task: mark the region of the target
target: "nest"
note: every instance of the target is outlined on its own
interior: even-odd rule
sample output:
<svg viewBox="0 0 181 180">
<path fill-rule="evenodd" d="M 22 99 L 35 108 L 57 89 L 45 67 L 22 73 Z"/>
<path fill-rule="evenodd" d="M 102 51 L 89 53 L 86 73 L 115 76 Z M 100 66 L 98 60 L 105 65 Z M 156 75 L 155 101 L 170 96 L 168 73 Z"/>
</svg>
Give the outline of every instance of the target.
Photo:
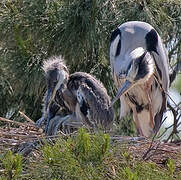
<svg viewBox="0 0 181 180">
<path fill-rule="evenodd" d="M 20 111 L 21 115 L 29 122 L 24 122 L 24 123 L 11 120 L 1 117 L 0 116 L 0 121 L 6 122 L 4 126 L 0 127 L 0 153 L 10 150 L 14 152 L 15 153 L 20 153 L 24 156 L 28 156 L 33 150 L 37 149 L 37 147 L 41 146 L 45 141 L 50 142 L 59 137 L 62 136 L 67 138 L 67 135 L 61 131 L 60 130 L 58 134 L 50 136 L 45 135 L 42 128 L 38 128 L 35 124 L 36 123 L 29 118 L 23 113 L 21 112 Z"/>
<path fill-rule="evenodd" d="M 6 123 L 7 124 L 1 127 L 0 128 L 0 152 L 2 152 L 5 150 L 10 150 L 14 149 L 19 146 L 23 144 L 31 142 L 42 138 L 45 137 L 45 136 L 42 129 L 41 128 L 37 128 L 33 122 L 23 123 L 14 121 L 0 117 L 0 120 Z"/>
<path fill-rule="evenodd" d="M 7 124 L 0 128 L 0 153 L 10 150 L 20 153 L 24 156 L 28 156 L 32 151 L 34 151 L 41 140 L 48 140 L 56 138 L 61 136 L 65 137 L 66 135 L 61 133 L 57 135 L 51 136 L 45 136 L 42 129 L 35 126 L 34 122 L 29 119 L 27 123 L 23 123 L 14 121 L 0 117 L 0 121 L 2 121 Z M 111 144 L 117 143 L 121 146 L 125 143 L 133 157 L 137 159 L 156 163 L 158 165 L 165 166 L 170 158 L 175 160 L 177 169 L 181 169 L 181 142 L 171 143 L 164 143 L 156 140 L 152 141 L 143 137 L 131 137 L 115 136 L 111 136 Z"/>
</svg>

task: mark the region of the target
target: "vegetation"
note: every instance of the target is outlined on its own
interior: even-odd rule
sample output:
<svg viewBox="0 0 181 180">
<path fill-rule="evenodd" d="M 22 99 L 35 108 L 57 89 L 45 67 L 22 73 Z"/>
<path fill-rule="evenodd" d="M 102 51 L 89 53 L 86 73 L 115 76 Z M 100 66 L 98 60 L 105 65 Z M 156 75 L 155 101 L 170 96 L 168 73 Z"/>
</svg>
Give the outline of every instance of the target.
<svg viewBox="0 0 181 180">
<path fill-rule="evenodd" d="M 62 55 L 65 59 L 67 65 L 71 73 L 78 71 L 84 71 L 92 74 L 102 81 L 112 98 L 115 93 L 115 88 L 110 71 L 109 60 L 109 41 L 111 32 L 119 25 L 124 22 L 131 20 L 136 20 L 148 22 L 158 31 L 161 36 L 168 51 L 170 64 L 172 68 L 176 67 L 180 63 L 181 41 L 181 0 L 113 0 L 17 0 L 2 0 L 0 3 L 0 116 L 10 119 L 19 121 L 23 121 L 18 112 L 20 110 L 33 120 L 39 119 L 41 115 L 41 108 L 42 98 L 45 91 L 45 83 L 41 67 L 44 60 L 53 55 Z M 133 154 L 124 145 L 116 144 L 110 144 L 110 140 L 109 136 L 102 133 L 92 135 L 81 129 L 75 137 L 61 138 L 53 145 L 48 143 L 44 145 L 37 155 L 27 159 L 15 154 L 9 151 L 0 156 L 0 180 L 20 179 L 45 179 L 49 180 L 64 179 L 114 179 L 118 180 L 157 179 L 181 179 L 181 173 L 177 170 L 175 161 L 171 159 L 168 160 L 163 168 L 151 162 L 145 162 L 139 159 L 134 158 Z M 126 117 L 124 123 L 120 123 L 119 127 L 116 130 L 118 134 L 127 135 L 134 135 L 135 131 L 131 121 L 130 117 Z M 119 102 L 115 103 L 116 121 L 119 115 Z M 180 83 L 173 85 L 180 91 Z M 179 72 L 179 67 L 175 69 Z"/>
<path fill-rule="evenodd" d="M 0 179 L 5 180 L 11 179 L 18 180 L 32 179 L 39 180 L 37 179 L 46 180 L 70 179 L 85 180 L 89 179 L 92 180 L 112 179 L 119 180 L 138 180 L 145 179 L 164 180 L 181 179 L 181 173 L 176 169 L 174 160 L 169 159 L 164 167 L 159 166 L 152 162 L 144 162 L 140 159 L 135 159 L 126 146 L 114 143 L 114 145 L 110 145 L 110 141 L 109 136 L 100 132 L 92 135 L 83 129 L 80 129 L 77 135 L 73 137 L 69 137 L 68 139 L 60 138 L 53 144 L 47 143 L 43 145 L 40 152 L 34 156 L 22 159 L 20 155 L 14 155 L 9 151 L 0 158 Z"/>
<path fill-rule="evenodd" d="M 42 97 L 45 91 L 45 84 L 41 67 L 43 60 L 53 55 L 63 55 L 71 72 L 80 71 L 84 71 L 94 75 L 103 82 L 107 89 L 110 96 L 115 95 L 115 89 L 110 72 L 109 61 L 109 41 L 111 32 L 120 24 L 126 21 L 133 20 L 139 20 L 148 22 L 156 28 L 161 35 L 169 51 L 170 62 L 173 66 L 178 60 L 179 62 L 181 47 L 180 35 L 181 23 L 180 19 L 181 15 L 180 8 L 181 3 L 179 0 L 175 1 L 165 0 L 142 1 L 138 0 L 134 1 L 130 0 L 126 1 L 92 0 L 56 0 L 52 1 L 38 0 L 16 0 L 12 1 L 6 0 L 0 1 L 0 96 L 0 112 L 1 116 L 17 120 L 21 120 L 18 113 L 18 109 L 24 112 L 32 119 L 37 120 L 41 115 L 41 105 Z M 115 106 L 117 118 L 119 114 L 119 104 Z"/>
</svg>

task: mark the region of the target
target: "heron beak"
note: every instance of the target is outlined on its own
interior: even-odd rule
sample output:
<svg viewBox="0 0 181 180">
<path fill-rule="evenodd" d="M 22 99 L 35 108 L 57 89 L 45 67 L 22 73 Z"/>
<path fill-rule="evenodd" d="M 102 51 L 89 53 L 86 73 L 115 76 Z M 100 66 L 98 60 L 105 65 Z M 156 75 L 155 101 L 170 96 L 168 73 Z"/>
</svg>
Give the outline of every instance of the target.
<svg viewBox="0 0 181 180">
<path fill-rule="evenodd" d="M 47 109 L 49 107 L 55 97 L 56 93 L 58 89 L 57 85 L 59 84 L 57 84 L 55 88 L 53 90 L 49 89 L 51 90 L 48 90 L 47 100 L 46 98 Z"/>
<path fill-rule="evenodd" d="M 46 120 L 45 134 L 49 133 L 48 132 L 49 123 L 51 118 L 51 114 L 49 108 L 55 96 L 57 91 L 56 88 L 52 89 L 53 88 L 48 88 L 46 100 L 45 109 L 44 119 Z"/>
<path fill-rule="evenodd" d="M 132 87 L 133 83 L 132 83 L 128 80 L 126 80 L 122 86 L 118 91 L 116 95 L 113 99 L 111 105 L 112 107 L 116 101 L 120 98 L 120 96 L 124 94 Z"/>
<path fill-rule="evenodd" d="M 49 107 L 53 100 L 55 96 L 57 90 L 54 88 L 52 91 L 52 88 L 49 88 L 47 92 L 47 95 L 45 103 L 45 110 L 48 114 L 47 110 L 49 109 Z"/>
<path fill-rule="evenodd" d="M 45 104 L 45 110 L 47 111 L 49 104 L 52 94 L 52 89 L 50 88 L 48 88 L 47 93 Z"/>
</svg>

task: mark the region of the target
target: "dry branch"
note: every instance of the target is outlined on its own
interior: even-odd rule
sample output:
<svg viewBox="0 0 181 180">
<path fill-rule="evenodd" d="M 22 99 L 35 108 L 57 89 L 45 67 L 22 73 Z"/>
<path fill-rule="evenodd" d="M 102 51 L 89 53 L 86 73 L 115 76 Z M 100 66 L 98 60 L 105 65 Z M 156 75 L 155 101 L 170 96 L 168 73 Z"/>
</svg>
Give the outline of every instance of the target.
<svg viewBox="0 0 181 180">
<path fill-rule="evenodd" d="M 28 117 L 28 116 L 23 113 L 24 112 L 19 111 L 20 114 L 28 121 L 34 124 L 35 122 Z"/>
<path fill-rule="evenodd" d="M 32 127 L 36 129 L 41 129 L 39 128 L 33 124 L 29 123 L 23 123 L 11 120 L 1 117 L 0 116 L 0 121 L 2 121 L 14 124 L 25 127 Z"/>
</svg>

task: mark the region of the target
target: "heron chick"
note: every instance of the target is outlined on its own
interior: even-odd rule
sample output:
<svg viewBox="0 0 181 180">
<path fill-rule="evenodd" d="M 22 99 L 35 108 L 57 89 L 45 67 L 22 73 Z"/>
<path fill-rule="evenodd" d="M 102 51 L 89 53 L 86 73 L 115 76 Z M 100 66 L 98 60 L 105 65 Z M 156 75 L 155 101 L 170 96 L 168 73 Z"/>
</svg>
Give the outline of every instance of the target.
<svg viewBox="0 0 181 180">
<path fill-rule="evenodd" d="M 112 125 L 114 117 L 114 112 L 112 107 L 110 107 L 111 101 L 103 84 L 90 74 L 82 72 L 77 72 L 70 75 L 66 66 L 61 56 L 57 57 L 52 57 L 44 62 L 43 69 L 45 73 L 45 76 L 47 84 L 47 91 L 45 99 L 45 119 L 47 119 L 45 131 L 48 134 L 49 125 L 50 121 L 55 115 L 55 106 L 53 109 L 52 106 L 53 104 L 61 108 L 68 109 L 72 117 L 68 116 L 67 123 L 69 120 L 74 121 L 81 122 L 88 126 L 92 128 L 96 128 L 100 127 L 106 130 L 110 129 Z"/>
<path fill-rule="evenodd" d="M 143 135 L 147 137 L 151 136 L 153 132 L 158 130 L 160 126 L 162 120 L 163 114 L 166 109 L 167 103 L 167 96 L 169 84 L 168 57 L 165 48 L 159 35 L 153 27 L 147 23 L 138 21 L 132 21 L 124 23 L 112 32 L 111 36 L 110 53 L 110 61 L 112 72 L 113 78 L 118 89 L 118 91 L 115 97 L 112 102 L 112 106 L 120 97 L 121 106 L 120 113 L 120 118 L 122 118 L 128 113 L 133 112 L 133 117 L 139 135 Z"/>
<path fill-rule="evenodd" d="M 54 57 L 52 62 L 51 59 L 44 61 L 44 63 L 42 69 L 43 69 L 46 81 L 47 89 L 43 99 L 43 105 L 42 116 L 38 121 L 37 119 L 36 125 L 39 127 L 43 127 L 43 125 L 46 125 L 45 132 L 49 135 L 55 135 L 60 125 L 62 125 L 63 121 L 68 117 L 73 118 L 72 114 L 71 116 L 69 116 L 73 112 L 64 104 L 63 99 L 61 95 L 57 93 L 58 89 L 60 91 L 65 88 L 64 85 L 65 84 L 68 77 L 68 70 L 63 61 L 60 61 L 60 58 Z M 66 131 L 68 129 L 66 128 L 60 130 Z M 49 125 L 49 123 L 51 119 L 51 123 Z M 47 127 L 52 126 L 49 128 Z"/>
</svg>

